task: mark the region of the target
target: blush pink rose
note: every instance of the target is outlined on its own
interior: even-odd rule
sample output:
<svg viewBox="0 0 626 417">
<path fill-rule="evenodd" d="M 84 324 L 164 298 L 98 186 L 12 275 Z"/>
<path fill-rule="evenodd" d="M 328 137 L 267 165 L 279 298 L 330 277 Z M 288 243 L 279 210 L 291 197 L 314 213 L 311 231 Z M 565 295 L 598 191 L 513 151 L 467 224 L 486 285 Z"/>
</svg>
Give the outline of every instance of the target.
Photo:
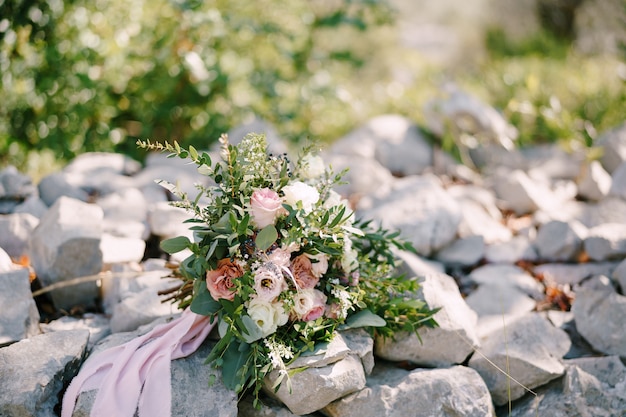
<svg viewBox="0 0 626 417">
<path fill-rule="evenodd" d="M 260 229 L 275 223 L 276 218 L 280 215 L 283 209 L 282 204 L 282 200 L 276 192 L 268 188 L 254 190 L 250 200 L 250 211 L 254 224 Z"/>
<path fill-rule="evenodd" d="M 300 290 L 294 295 L 293 302 L 294 302 L 293 311 L 298 319 L 306 322 L 315 320 L 318 318 L 323 316 L 326 310 L 326 304 L 327 298 L 325 294 L 318 290 L 309 288 Z"/>
<path fill-rule="evenodd" d="M 313 269 L 311 261 L 305 253 L 294 258 L 291 262 L 290 270 L 291 270 L 294 279 L 299 288 L 307 289 L 315 287 L 319 281 L 319 277 L 318 277 L 313 273 Z"/>
<path fill-rule="evenodd" d="M 244 274 L 243 268 L 238 263 L 232 262 L 229 258 L 225 258 L 218 261 L 217 269 L 208 271 L 206 275 L 206 281 L 207 287 L 213 299 L 217 300 L 221 298 L 224 299 L 233 300 L 235 294 L 234 290 L 235 286 L 233 280 L 240 277 Z"/>
</svg>

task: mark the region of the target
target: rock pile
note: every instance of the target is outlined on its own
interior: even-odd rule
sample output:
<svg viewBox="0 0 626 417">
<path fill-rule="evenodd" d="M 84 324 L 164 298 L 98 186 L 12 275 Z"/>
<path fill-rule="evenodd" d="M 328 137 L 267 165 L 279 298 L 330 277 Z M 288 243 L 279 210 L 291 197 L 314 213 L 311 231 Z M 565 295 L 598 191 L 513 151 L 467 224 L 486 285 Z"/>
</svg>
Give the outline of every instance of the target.
<svg viewBox="0 0 626 417">
<path fill-rule="evenodd" d="M 434 146 L 414 123 L 396 114 L 377 117 L 338 141 L 323 153 L 336 172 L 349 166 L 348 184 L 338 191 L 350 197 L 358 214 L 397 230 L 412 242 L 420 255 L 400 251 L 403 272 L 422 278 L 421 295 L 431 308 L 441 308 L 435 317 L 440 327 L 420 331 L 421 342 L 414 334 L 401 334 L 394 340 L 372 340 L 366 333 L 343 333 L 330 353 L 306 359 L 309 370 L 292 377 L 300 398 L 280 391 L 258 412 L 245 400 L 241 402 L 219 382 L 207 389 L 210 368 L 200 365 L 213 340 L 192 356 L 174 362 L 172 370 L 174 416 L 261 416 L 324 415 L 333 417 L 404 416 L 480 416 L 507 415 L 510 401 L 513 416 L 616 416 L 626 412 L 626 259 L 626 123 L 602 134 L 595 144 L 604 151 L 600 160 L 588 162 L 583 153 L 568 154 L 554 145 L 517 150 L 503 146 L 515 139 L 515 132 L 492 109 L 456 91 L 431 117 L 433 126 L 456 126 L 459 131 L 485 138 L 467 152 L 477 170 L 458 164 Z M 161 302 L 158 292 L 173 287 L 168 264 L 157 248 L 159 240 L 190 233 L 183 221 L 190 215 L 168 204 L 173 196 L 153 180 L 168 180 L 194 196 L 195 183 L 205 181 L 190 165 L 160 155 L 149 155 L 144 166 L 119 154 L 87 153 L 35 185 L 11 166 L 0 171 L 0 347 L 0 416 L 57 416 L 62 393 L 88 354 L 122 343 L 178 313 L 172 305 Z M 74 416 L 88 416 L 94 393 L 81 395 Z M 243 126 L 231 135 L 233 142 L 247 132 L 272 132 L 268 126 Z M 32 291 L 39 285 L 49 290 L 34 301 Z M 276 149 L 286 148 L 273 133 L 269 139 Z M 16 264 L 27 255 L 31 269 Z M 64 317 L 50 315 L 50 305 Z"/>
</svg>

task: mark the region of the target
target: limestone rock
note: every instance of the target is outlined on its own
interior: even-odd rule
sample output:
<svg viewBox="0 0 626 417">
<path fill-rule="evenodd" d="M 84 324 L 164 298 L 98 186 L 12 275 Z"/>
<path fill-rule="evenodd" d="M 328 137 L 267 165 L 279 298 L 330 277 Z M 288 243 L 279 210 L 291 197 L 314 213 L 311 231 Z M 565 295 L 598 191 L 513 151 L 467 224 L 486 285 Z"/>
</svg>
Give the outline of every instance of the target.
<svg viewBox="0 0 626 417">
<path fill-rule="evenodd" d="M 580 264 L 548 263 L 534 266 L 533 273 L 542 275 L 556 284 L 565 285 L 565 284 L 573 286 L 590 277 L 596 275 L 603 275 L 610 276 L 617 264 L 616 262 L 590 262 Z"/>
<path fill-rule="evenodd" d="M 0 393 L 0 415 L 10 417 L 56 417 L 59 397 L 64 387 L 76 373 L 85 354 L 89 333 L 85 330 L 73 330 L 39 335 L 0 349 L 0 379 L 2 386 Z"/>
<path fill-rule="evenodd" d="M 623 415 L 626 405 L 626 399 L 624 395 L 626 391 L 626 369 L 617 356 L 572 359 L 564 361 L 566 370 L 564 378 L 555 381 L 537 390 L 537 398 L 529 395 L 514 405 L 511 417 L 532 417 L 538 415 L 547 415 L 557 417 L 611 417 Z"/>
<path fill-rule="evenodd" d="M 538 282 L 528 273 L 517 266 L 504 264 L 488 264 L 477 268 L 472 271 L 469 276 L 476 284 L 481 285 L 513 286 L 519 289 L 533 298 L 538 299 L 543 298 L 543 286 Z"/>
<path fill-rule="evenodd" d="M 72 184 L 68 179 L 68 174 L 61 172 L 56 172 L 42 178 L 38 185 L 39 195 L 43 202 L 50 207 L 61 197 L 65 197 L 79 200 L 84 202 L 88 201 L 89 197 L 88 193 L 77 186 Z"/>
<path fill-rule="evenodd" d="M 148 223 L 152 234 L 161 237 L 165 239 L 183 235 L 192 237 L 193 233 L 189 229 L 190 225 L 182 223 L 192 215 L 182 208 L 172 206 L 168 203 L 164 202 L 158 203 L 151 208 L 148 214 Z"/>
<path fill-rule="evenodd" d="M 12 213 L 14 214 L 0 215 L 0 246 L 12 257 L 16 259 L 27 254 L 30 236 L 35 228 L 39 223 L 39 219 L 28 213 Z"/>
<path fill-rule="evenodd" d="M 584 166 L 582 174 L 578 181 L 578 195 L 583 198 L 594 201 L 602 200 L 608 194 L 611 187 L 612 180 L 611 177 L 602 166 L 599 161 L 591 161 L 590 163 Z"/>
<path fill-rule="evenodd" d="M 449 266 L 454 266 L 469 267 L 477 264 L 483 257 L 485 253 L 485 246 L 483 236 L 472 236 L 465 238 L 457 239 L 451 244 L 438 251 L 435 255 L 435 258 L 439 261 Z"/>
<path fill-rule="evenodd" d="M 311 413 L 321 409 L 333 401 L 364 388 L 366 383 L 365 374 L 361 361 L 356 355 L 350 354 L 347 347 L 339 334 L 330 343 L 327 351 L 317 355 L 302 356 L 287 368 L 297 368 L 303 366 L 308 366 L 305 370 L 290 377 L 290 383 L 292 387 L 291 393 L 284 379 L 279 388 L 275 393 L 271 387 L 275 384 L 279 376 L 279 371 L 275 370 L 268 375 L 264 384 L 266 393 L 278 399 L 288 407 L 292 413 L 298 415 Z M 331 346 L 335 344 L 339 345 L 338 349 Z"/>
<path fill-rule="evenodd" d="M 334 155 L 330 155 L 324 158 L 325 162 L 331 166 L 336 172 L 340 172 L 348 167 L 349 169 L 344 178 L 347 184 L 341 184 L 334 189 L 344 196 L 352 198 L 362 198 L 365 196 L 374 196 L 388 193 L 392 186 L 393 178 L 389 170 L 384 167 L 376 160 L 369 158 L 365 158 L 358 156 Z M 363 205 L 366 200 L 362 200 L 358 203 Z"/>
<path fill-rule="evenodd" d="M 624 162 L 612 173 L 612 180 L 611 187 L 609 191 L 610 195 L 626 200 L 626 162 Z"/>
<path fill-rule="evenodd" d="M 438 181 L 432 178 L 412 176 L 396 180 L 394 188 L 390 193 L 377 199 L 370 210 L 358 210 L 358 215 L 378 221 L 387 229 L 401 230 L 405 238 L 412 243 L 419 253 L 426 256 L 450 243 L 454 240 L 462 216 L 457 202 L 447 194 Z"/>
<path fill-rule="evenodd" d="M 409 361 L 422 366 L 431 366 L 442 367 L 462 363 L 473 351 L 479 344 L 476 330 L 477 316 L 475 312 L 471 310 L 463 299 L 453 278 L 444 274 L 425 276 L 420 289 L 424 300 L 430 308 L 442 308 L 433 316 L 439 326 L 434 328 L 420 328 L 419 333 L 421 340 L 413 333 L 397 333 L 395 340 L 380 338 L 376 340 L 375 349 L 376 355 L 384 359 L 392 361 Z"/>
<path fill-rule="evenodd" d="M 146 243 L 143 239 L 127 237 L 118 237 L 107 234 L 103 234 L 100 243 L 100 249 L 102 253 L 102 260 L 104 264 L 108 264 L 130 262 L 140 262 L 144 256 L 146 245 Z"/>
<path fill-rule="evenodd" d="M 523 170 L 515 170 L 508 172 L 502 170 L 496 174 L 494 180 L 494 188 L 497 196 L 502 202 L 505 208 L 512 210 L 518 215 L 531 213 L 540 208 L 550 208 L 554 203 L 555 199 L 552 192 L 547 184 L 533 180 Z"/>
<path fill-rule="evenodd" d="M 618 355 L 626 358 L 626 334 L 623 330 L 623 324 L 626 319 L 626 297 L 618 294 L 611 285 L 600 288 L 594 288 L 582 287 L 577 290 L 575 300 L 572 307 L 578 332 L 597 350 L 604 353 Z"/>
<path fill-rule="evenodd" d="M 67 197 L 60 197 L 41 220 L 39 224 L 35 229 L 30 240 L 30 255 L 33 268 L 44 286 L 71 279 L 77 277 L 88 276 L 99 273 L 102 268 L 102 253 L 100 249 L 100 241 L 102 233 L 102 210 L 97 206 L 89 204 Z M 93 305 L 98 295 L 96 280 L 58 289 L 49 292 L 57 308 L 68 309 L 77 304 Z"/>
<path fill-rule="evenodd" d="M 584 225 L 577 222 L 564 222 L 554 220 L 542 225 L 539 229 L 537 236 L 533 243 L 540 258 L 549 261 L 574 261 L 581 252 L 583 240 L 586 236 L 587 231 Z"/>
<path fill-rule="evenodd" d="M 607 223 L 602 225 L 591 228 L 588 235 L 584 241 L 584 248 L 591 259 L 598 261 L 613 259 L 618 259 L 626 255 L 626 223 Z"/>
<path fill-rule="evenodd" d="M 603 151 L 601 159 L 601 163 L 608 173 L 613 173 L 622 163 L 626 161 L 626 122 L 601 134 L 596 143 L 602 147 Z"/>
<path fill-rule="evenodd" d="M 613 271 L 611 276 L 620 286 L 622 291 L 622 295 L 626 295 L 626 258 L 621 263 L 620 262 Z"/>
<path fill-rule="evenodd" d="M 504 263 L 513 264 L 521 260 L 533 261 L 538 259 L 538 256 L 529 238 L 523 235 L 517 235 L 508 241 L 500 243 L 493 243 L 486 246 L 485 251 L 485 260 L 489 263 L 495 263 L 493 264 Z"/>
<path fill-rule="evenodd" d="M 500 369 L 509 371 L 510 376 L 528 388 L 533 389 L 561 376 L 564 372 L 564 366 L 561 359 L 570 348 L 570 340 L 565 332 L 555 327 L 546 319 L 536 314 L 525 315 L 506 325 L 506 335 L 501 331 L 495 331 L 481 339 L 481 355 L 476 354 L 469 360 L 469 366 L 477 371 L 482 377 L 490 391 L 495 405 L 504 405 L 510 400 L 521 398 L 526 392 L 524 388 L 510 380 L 510 394 L 508 390 L 509 384 L 507 376 L 491 364 L 496 364 Z"/>
<path fill-rule="evenodd" d="M 416 369 L 409 371 L 385 365 L 377 365 L 367 382 L 367 387 L 332 403 L 323 409 L 324 413 L 330 417 L 358 417 L 369 416 L 392 417 L 418 416 L 483 417 L 495 415 L 490 395 L 484 382 L 474 370 L 461 366 L 438 369 Z"/>
<path fill-rule="evenodd" d="M 17 268 L 11 271 L 0 272 L 0 320 L 0 346 L 4 344 L 18 341 L 39 334 L 39 322 L 40 316 L 36 305 L 33 299 L 30 286 L 29 272 L 27 268 Z"/>
</svg>

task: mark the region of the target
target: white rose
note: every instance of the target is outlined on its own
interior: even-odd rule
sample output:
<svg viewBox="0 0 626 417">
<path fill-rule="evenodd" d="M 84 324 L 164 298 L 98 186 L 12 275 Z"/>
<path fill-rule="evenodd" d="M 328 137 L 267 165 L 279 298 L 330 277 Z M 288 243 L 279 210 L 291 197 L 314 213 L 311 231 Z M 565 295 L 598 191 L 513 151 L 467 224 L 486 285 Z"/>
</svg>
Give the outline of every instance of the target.
<svg viewBox="0 0 626 417">
<path fill-rule="evenodd" d="M 311 261 L 311 271 L 315 277 L 320 278 L 327 272 L 328 266 L 328 255 L 320 252 L 320 253 L 314 255 L 312 254 L 306 253 L 306 255 Z"/>
<path fill-rule="evenodd" d="M 282 190 L 284 194 L 284 202 L 295 208 L 300 201 L 306 214 L 313 210 L 313 206 L 318 202 L 320 196 L 317 189 L 300 181 L 294 181 L 291 185 L 285 186 Z"/>
<path fill-rule="evenodd" d="M 318 156 L 310 154 L 307 154 L 302 158 L 301 163 L 302 168 L 300 172 L 301 177 L 305 179 L 313 179 L 321 177 L 325 172 L 325 166 L 322 158 Z"/>
<path fill-rule="evenodd" d="M 293 309 L 295 314 L 299 320 L 306 321 L 310 321 L 315 320 L 323 315 L 326 309 L 326 304 L 327 298 L 325 294 L 318 290 L 310 288 L 298 290 L 293 299 L 294 306 Z"/>
<path fill-rule="evenodd" d="M 342 268 L 346 273 L 350 273 L 358 267 L 358 255 L 357 251 L 352 248 L 352 242 L 349 238 L 345 238 L 344 243 L 343 252 L 341 262 Z"/>
<path fill-rule="evenodd" d="M 287 324 L 288 316 L 284 309 L 282 302 L 271 303 L 260 299 L 261 298 L 254 298 L 249 303 L 247 313 L 259 328 L 264 337 L 274 333 L 278 327 Z"/>
</svg>

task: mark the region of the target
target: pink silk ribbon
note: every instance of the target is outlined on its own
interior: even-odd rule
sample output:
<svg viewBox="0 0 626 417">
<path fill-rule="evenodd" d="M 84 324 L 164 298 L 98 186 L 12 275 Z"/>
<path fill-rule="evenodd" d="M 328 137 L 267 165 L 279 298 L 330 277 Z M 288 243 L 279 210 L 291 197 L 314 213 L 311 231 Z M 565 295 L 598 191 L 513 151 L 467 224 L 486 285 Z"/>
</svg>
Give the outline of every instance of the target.
<svg viewBox="0 0 626 417">
<path fill-rule="evenodd" d="M 89 358 L 72 381 L 64 394 L 61 417 L 71 417 L 79 394 L 86 391 L 97 389 L 96 397 L 89 417 L 133 417 L 137 410 L 139 417 L 171 417 L 171 360 L 186 357 L 197 350 L 217 322 L 210 323 L 211 317 L 198 315 L 186 309 L 181 316 L 168 323 L 160 324 L 148 333 L 124 344 L 107 349 Z"/>
</svg>

